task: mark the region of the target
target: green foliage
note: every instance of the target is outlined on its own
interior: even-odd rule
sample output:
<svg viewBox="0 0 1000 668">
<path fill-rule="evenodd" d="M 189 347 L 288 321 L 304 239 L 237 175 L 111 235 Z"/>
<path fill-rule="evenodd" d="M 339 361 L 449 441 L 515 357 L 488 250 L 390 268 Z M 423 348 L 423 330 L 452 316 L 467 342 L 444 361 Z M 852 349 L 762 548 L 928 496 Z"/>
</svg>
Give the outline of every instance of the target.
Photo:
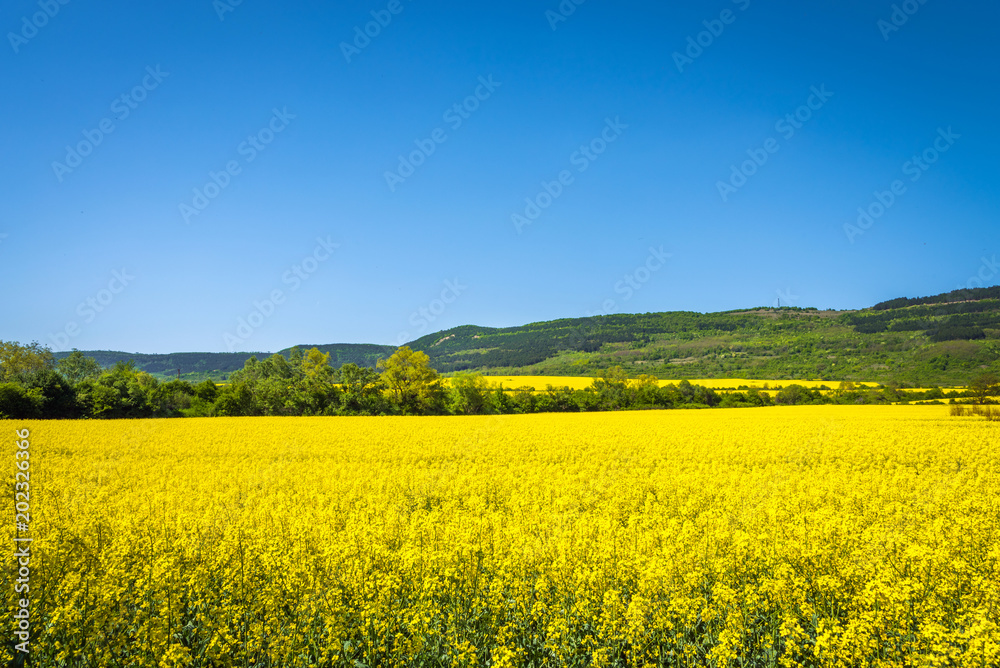
<svg viewBox="0 0 1000 668">
<path fill-rule="evenodd" d="M 262 353 L 186 353 L 152 354 L 129 353 L 117 351 L 88 351 L 83 354 L 95 360 L 101 369 L 113 367 L 117 362 L 132 362 L 135 367 L 163 380 L 176 377 L 178 370 L 183 379 L 199 382 L 208 379 L 219 381 L 228 379 L 230 374 L 242 369 L 249 358 Z M 391 346 L 368 344 L 336 344 L 316 346 L 319 351 L 330 355 L 330 365 L 339 366 L 348 363 L 374 368 L 377 360 L 391 355 L 395 348 Z M 301 356 L 303 347 L 294 347 L 279 352 L 288 359 L 298 350 Z M 54 357 L 58 362 L 70 356 L 73 352 L 54 353 Z M 290 360 L 292 367 L 299 364 Z"/>
<path fill-rule="evenodd" d="M 504 390 L 501 383 L 489 393 L 487 397 L 487 412 L 495 414 L 510 414 L 518 412 L 515 404 L 510 394 Z"/>
<path fill-rule="evenodd" d="M 378 362 L 377 368 L 381 371 L 383 380 L 394 403 L 406 414 L 432 414 L 444 412 L 445 392 L 439 375 L 430 365 L 429 356 L 421 351 L 415 351 L 406 346 L 402 346 L 389 358 Z"/>
<path fill-rule="evenodd" d="M 555 387 L 547 384 L 545 392 L 537 396 L 535 407 L 535 412 L 576 412 L 581 410 L 580 404 L 577 400 L 577 393 L 567 387 Z"/>
<path fill-rule="evenodd" d="M 877 311 L 898 309 L 918 305 L 964 302 L 970 300 L 1000 300 L 1000 285 L 986 288 L 962 289 L 930 297 L 916 298 L 899 298 L 876 304 L 871 309 Z"/>
<path fill-rule="evenodd" d="M 51 368 L 46 368 L 28 373 L 22 380 L 23 386 L 29 390 L 35 390 L 43 397 L 42 412 L 45 417 L 61 419 L 70 419 L 82 416 L 82 410 L 73 387 L 64 377 Z"/>
<path fill-rule="evenodd" d="M 410 348 L 428 354 L 430 367 L 447 374 L 465 371 L 535 375 L 597 376 L 604 370 L 618 365 L 631 377 L 647 374 L 663 379 L 695 378 L 816 379 L 872 381 L 913 386 L 960 385 L 982 370 L 1000 371 L 1000 288 L 993 287 L 911 300 L 893 300 L 862 311 L 840 312 L 793 308 L 767 308 L 706 314 L 690 312 L 623 314 L 551 321 L 507 328 L 464 326 L 428 335 L 408 344 Z M 199 383 L 206 378 L 222 380 L 244 369 L 249 353 L 188 353 L 165 355 L 137 355 L 100 351 L 89 353 L 105 369 L 119 360 L 132 360 L 137 368 L 166 380 L 180 369 L 185 378 Z M 331 370 L 349 363 L 369 369 L 396 352 L 393 347 L 364 344 L 315 345 L 316 351 L 327 356 Z M 300 369 L 306 346 L 281 351 L 291 368 Z M 58 353 L 59 360 L 74 353 Z"/>
<path fill-rule="evenodd" d="M 347 363 L 340 368 L 340 376 L 342 393 L 340 413 L 348 415 L 374 415 L 392 412 L 388 401 L 383 394 L 385 384 L 380 375 L 375 370 L 359 366 L 353 363 Z"/>
<path fill-rule="evenodd" d="M 616 365 L 600 373 L 598 377 L 593 380 L 592 387 L 593 391 L 597 394 L 599 406 L 604 410 L 618 410 L 624 408 L 633 403 L 633 397 L 630 391 L 628 375 L 621 366 Z"/>
<path fill-rule="evenodd" d="M 905 308 L 840 312 L 785 308 L 702 314 L 686 312 L 631 314 L 551 321 L 510 328 L 465 326 L 425 336 L 410 345 L 427 352 L 433 367 L 448 374 L 460 371 L 487 371 L 495 374 L 596 376 L 609 367 L 621 366 L 629 377 L 647 374 L 663 379 L 683 377 L 781 379 L 816 379 L 873 381 L 914 386 L 963 384 L 978 369 L 1000 370 L 1000 300 L 973 300 L 993 293 L 968 291 L 963 301 L 925 304 Z M 950 360 L 945 368 L 939 364 L 944 355 Z"/>
<path fill-rule="evenodd" d="M 95 379 L 100 375 L 102 368 L 94 358 L 85 356 L 81 351 L 74 349 L 68 356 L 59 360 L 56 366 L 57 369 L 69 383 L 75 385 L 84 380 Z"/>
<path fill-rule="evenodd" d="M 168 416 L 170 412 L 161 412 L 158 393 L 159 382 L 149 374 L 138 370 L 131 363 L 119 362 L 111 369 L 102 373 L 94 385 L 97 389 L 91 389 L 87 396 L 92 403 L 92 413 L 95 417 L 114 418 L 138 418 Z"/>
<path fill-rule="evenodd" d="M 252 355 L 222 388 L 207 380 L 195 385 L 181 379 L 162 382 L 129 362 L 120 362 L 95 377 L 92 366 L 76 355 L 60 374 L 45 364 L 22 364 L 18 382 L 0 384 L 0 416 L 17 419 L 90 417 L 95 418 L 194 417 L 204 416 L 450 414 L 466 415 L 680 408 L 753 407 L 823 403 L 859 404 L 975 398 L 981 403 L 999 390 L 996 374 L 980 374 L 966 394 L 937 388 L 916 392 L 890 387 L 872 389 L 845 382 L 829 395 L 792 383 L 773 397 L 754 389 L 724 393 L 684 380 L 662 386 L 654 375 L 645 374 L 632 381 L 620 364 L 597 372 L 590 387 L 583 390 L 549 386 L 537 393 L 533 387 L 493 388 L 483 376 L 466 372 L 455 374 L 447 390 L 425 353 L 404 347 L 378 365 L 381 372 L 349 363 L 335 371 L 329 364 L 330 355 L 315 348 L 286 356 L 274 354 L 261 361 Z M 22 360 L 45 360 L 44 353 L 33 358 L 18 350 Z M 81 379 L 72 387 L 66 377 Z"/>
<path fill-rule="evenodd" d="M 913 300 L 894 300 L 857 313 L 788 308 L 705 314 L 687 312 L 628 314 L 552 321 L 501 329 L 466 326 L 430 335 L 404 347 L 349 345 L 295 347 L 262 359 L 246 354 L 184 354 L 147 356 L 99 351 L 88 356 L 76 350 L 55 355 L 37 343 L 0 342 L 0 414 L 14 416 L 124 418 L 224 415 L 498 414 L 650 408 L 755 407 L 831 402 L 852 404 L 973 399 L 987 404 L 997 392 L 1000 357 L 1000 294 L 995 287 Z M 845 381 L 831 396 L 794 384 L 772 396 L 751 389 L 722 393 L 683 380 L 660 387 L 657 379 L 688 378 L 827 379 Z M 586 391 L 555 387 L 490 389 L 477 370 L 497 373 L 588 376 L 595 380 Z M 221 388 L 209 379 L 213 369 L 225 368 L 230 382 Z M 198 385 L 162 375 L 179 369 L 198 378 Z M 873 390 L 852 385 L 852 380 L 878 381 L 890 386 Z M 969 393 L 942 390 L 939 386 L 970 383 Z M 437 370 L 455 374 L 447 391 Z M 905 387 L 931 387 L 917 393 Z"/>
<path fill-rule="evenodd" d="M 459 373 L 451 378 L 448 405 L 451 412 L 455 414 L 466 415 L 476 415 L 495 412 L 497 407 L 490 402 L 490 394 L 487 381 L 479 375 L 467 373 Z"/>
<path fill-rule="evenodd" d="M 979 404 L 984 404 L 989 396 L 996 395 L 1000 390 L 1000 376 L 991 372 L 987 372 L 977 376 L 969 383 L 969 389 Z"/>
<path fill-rule="evenodd" d="M 209 403 L 213 403 L 219 395 L 219 389 L 215 382 L 210 380 L 206 380 L 194 386 L 194 393 L 197 398 Z"/>
<path fill-rule="evenodd" d="M 156 406 L 157 414 L 170 417 L 198 415 L 199 411 L 192 411 L 193 404 L 198 398 L 192 385 L 182 380 L 174 380 L 164 383 L 159 383 L 152 391 L 152 405 Z"/>
<path fill-rule="evenodd" d="M 370 344 L 333 344 L 331 345 L 311 345 L 307 348 L 318 350 L 320 353 L 329 354 L 329 365 L 339 368 L 346 364 L 353 364 L 360 367 L 375 368 L 378 360 L 387 358 L 397 350 L 394 346 Z M 296 348 L 301 348 L 307 346 L 297 346 L 293 348 L 280 351 L 282 355 L 291 355 Z"/>
<path fill-rule="evenodd" d="M 811 390 L 803 386 L 796 384 L 791 384 L 781 389 L 774 398 L 774 403 L 778 405 L 790 405 L 813 404 L 824 403 L 824 398 L 822 394 L 819 390 Z"/>
<path fill-rule="evenodd" d="M 37 341 L 23 346 L 16 342 L 7 342 L 0 340 L 0 382 L 22 382 L 32 374 L 55 368 L 55 358 L 49 349 L 41 346 Z"/>
<path fill-rule="evenodd" d="M 43 416 L 44 397 L 37 388 L 28 388 L 18 383 L 6 382 L 8 383 L 0 383 L 0 419 L 35 419 Z"/>
<path fill-rule="evenodd" d="M 214 415 L 229 417 L 264 415 L 262 411 L 258 406 L 256 399 L 247 382 L 243 381 L 236 381 L 226 387 L 219 395 L 214 406 Z"/>
</svg>

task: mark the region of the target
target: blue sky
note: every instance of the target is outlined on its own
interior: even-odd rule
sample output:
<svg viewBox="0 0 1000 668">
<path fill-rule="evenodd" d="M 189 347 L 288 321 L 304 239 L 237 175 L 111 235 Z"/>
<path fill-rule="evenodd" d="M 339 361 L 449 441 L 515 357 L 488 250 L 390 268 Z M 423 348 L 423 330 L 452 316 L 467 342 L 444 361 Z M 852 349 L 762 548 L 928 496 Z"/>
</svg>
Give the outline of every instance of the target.
<svg viewBox="0 0 1000 668">
<path fill-rule="evenodd" d="M 502 326 L 599 313 L 726 310 L 776 303 L 843 309 L 999 281 L 998 104 L 1000 6 L 977 1 L 769 3 L 753 0 L 671 3 L 547 2 L 467 3 L 420 0 L 275 3 L 191 0 L 154 4 L 10 0 L 0 12 L 3 159 L 0 164 L 0 339 L 79 348 L 138 352 L 276 350 L 298 343 L 397 343 L 460 324 Z"/>
</svg>

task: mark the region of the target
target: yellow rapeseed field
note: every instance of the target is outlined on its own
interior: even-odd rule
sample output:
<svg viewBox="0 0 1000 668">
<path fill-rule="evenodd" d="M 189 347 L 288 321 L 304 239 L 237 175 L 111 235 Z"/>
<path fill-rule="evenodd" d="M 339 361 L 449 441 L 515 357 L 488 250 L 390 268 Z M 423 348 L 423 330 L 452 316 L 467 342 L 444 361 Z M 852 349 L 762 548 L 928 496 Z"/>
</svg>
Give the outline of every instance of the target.
<svg viewBox="0 0 1000 668">
<path fill-rule="evenodd" d="M 470 417 L 358 418 L 217 418 L 188 420 L 0 422 L 12 443 L 15 427 L 31 429 L 32 666 L 51 666 L 596 666 L 1000 666 L 1000 462 L 1000 423 L 949 416 L 947 406 L 825 406 L 752 409 Z M 2 660 L 12 655 L 15 561 L 3 558 Z M 13 508 L 14 448 L 8 445 L 5 500 Z M 6 546 L 13 546 L 13 510 L 2 530 Z"/>
<path fill-rule="evenodd" d="M 566 387 L 573 389 L 584 389 L 591 386 L 594 378 L 584 376 L 579 377 L 567 376 L 483 376 L 488 384 L 493 387 L 501 385 L 506 389 L 513 389 L 521 387 L 533 387 L 538 391 L 544 391 L 548 385 L 559 388 Z"/>
<path fill-rule="evenodd" d="M 566 387 L 573 389 L 585 389 L 593 383 L 593 377 L 555 376 L 484 376 L 485 380 L 492 386 L 502 385 L 506 390 L 525 386 L 534 388 L 538 391 L 542 391 L 549 385 L 559 388 Z M 812 389 L 824 386 L 833 389 L 839 388 L 840 381 L 804 380 L 763 380 L 741 379 L 720 379 L 689 379 L 690 383 L 714 389 L 736 389 L 744 386 L 750 388 L 778 390 L 789 385 L 796 384 Z M 877 383 L 864 382 L 855 384 L 862 387 L 878 387 Z M 659 385 L 677 384 L 680 380 L 660 380 Z"/>
</svg>

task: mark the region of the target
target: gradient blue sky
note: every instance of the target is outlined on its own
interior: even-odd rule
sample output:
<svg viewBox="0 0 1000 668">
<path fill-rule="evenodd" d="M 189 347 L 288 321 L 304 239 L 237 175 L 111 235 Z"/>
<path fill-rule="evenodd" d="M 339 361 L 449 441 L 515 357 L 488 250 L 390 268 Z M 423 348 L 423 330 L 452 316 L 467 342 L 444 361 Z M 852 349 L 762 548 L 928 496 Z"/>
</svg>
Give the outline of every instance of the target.
<svg viewBox="0 0 1000 668">
<path fill-rule="evenodd" d="M 244 2 L 219 16 L 221 0 L 178 0 L 169 3 L 67 2 L 35 32 L 25 26 L 40 9 L 38 1 L 11 0 L 0 10 L 3 159 L 0 163 L 0 339 L 81 348 L 138 352 L 276 350 L 297 343 L 392 343 L 460 324 L 503 326 L 602 312 L 716 311 L 775 303 L 847 310 L 892 297 L 934 294 L 966 285 L 977 275 L 997 283 L 992 258 L 1000 252 L 998 176 L 1000 52 L 997 47 L 1000 6 L 988 2 L 928 0 L 887 38 L 878 23 L 892 20 L 893 2 L 585 2 L 552 28 L 559 1 L 483 3 L 400 0 L 401 11 L 348 63 L 341 46 L 390 2 Z M 439 127 L 447 137 L 414 173 L 390 191 L 384 175 Z M 843 229 L 897 179 L 906 190 L 853 244 Z M 516 229 L 512 217 L 565 169 L 574 179 L 531 225 Z M 204 210 L 186 222 L 179 208 L 232 160 L 241 170 Z M 717 184 L 770 140 L 780 148 L 725 202 Z M 76 168 L 58 176 L 53 166 L 106 118 L 114 128 Z M 914 182 L 904 165 L 949 128 L 960 137 Z M 296 116 L 251 162 L 240 144 L 268 126 L 275 108 Z M 823 86 L 833 93 L 790 138 L 775 125 Z M 500 84 L 456 130 L 443 115 L 476 91 L 480 76 Z M 730 23 L 680 72 L 674 57 L 726 10 Z M 576 151 L 601 135 L 608 117 L 628 126 L 583 172 Z M 150 79 L 146 67 L 169 73 L 127 115 L 113 102 Z M 340 246 L 303 281 L 288 273 L 313 254 L 319 237 Z M 236 327 L 277 289 L 284 300 L 242 329 Z M 657 271 L 645 270 L 651 247 L 671 255 Z M 458 280 L 459 294 L 439 303 L 446 281 Z M 128 285 L 111 281 L 124 269 Z"/>
</svg>

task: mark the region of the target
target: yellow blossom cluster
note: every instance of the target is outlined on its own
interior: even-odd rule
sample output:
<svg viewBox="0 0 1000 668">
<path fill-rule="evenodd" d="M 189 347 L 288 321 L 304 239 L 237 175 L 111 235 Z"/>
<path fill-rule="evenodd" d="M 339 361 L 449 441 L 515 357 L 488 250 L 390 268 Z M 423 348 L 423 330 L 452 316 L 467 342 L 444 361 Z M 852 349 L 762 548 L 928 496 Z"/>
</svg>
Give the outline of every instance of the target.
<svg viewBox="0 0 1000 668">
<path fill-rule="evenodd" d="M 227 418 L 175 420 L 2 422 L 12 463 L 14 429 L 31 428 L 32 666 L 38 667 L 337 666 L 1000 666 L 1000 423 L 950 417 L 944 406 L 817 406 L 749 410 L 671 411 L 459 417 Z M 0 629 L 13 629 L 15 561 L 4 558 L 0 581 L 5 596 Z M 12 520 L 0 530 L 8 546 L 14 545 Z M 11 643 L 3 643 L 0 660 L 11 660 Z M 2 492 L 13 508 L 13 483 Z"/>
<path fill-rule="evenodd" d="M 592 385 L 594 378 L 585 376 L 483 376 L 488 384 L 494 387 L 502 385 L 506 390 L 524 386 L 533 387 L 538 391 L 544 390 L 549 385 L 556 388 L 585 389 Z M 805 380 L 769 380 L 717 379 L 693 379 L 688 381 L 692 384 L 719 390 L 734 390 L 741 387 L 759 389 L 778 390 L 793 384 L 815 389 L 822 387 L 837 388 L 841 381 Z M 874 388 L 879 386 L 875 382 L 856 382 L 856 387 Z M 672 384 L 678 384 L 680 380 L 658 380 L 660 387 Z"/>
</svg>

